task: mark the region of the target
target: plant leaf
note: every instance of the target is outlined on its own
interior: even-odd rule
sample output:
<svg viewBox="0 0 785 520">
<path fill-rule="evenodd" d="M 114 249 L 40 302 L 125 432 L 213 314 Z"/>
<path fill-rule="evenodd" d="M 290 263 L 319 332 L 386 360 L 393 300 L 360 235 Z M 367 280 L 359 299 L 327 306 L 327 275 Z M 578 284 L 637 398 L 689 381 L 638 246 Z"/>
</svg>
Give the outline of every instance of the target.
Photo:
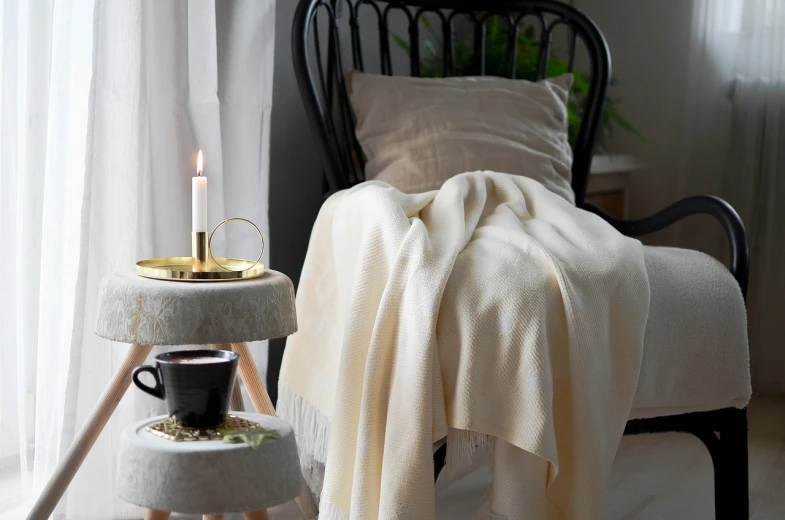
<svg viewBox="0 0 785 520">
<path fill-rule="evenodd" d="M 626 119 L 622 116 L 614 109 L 610 110 L 606 110 L 606 114 L 611 121 L 616 124 L 620 127 L 636 136 L 640 140 L 644 142 L 648 142 L 647 138 L 636 128 Z"/>
<path fill-rule="evenodd" d="M 426 52 L 430 56 L 434 56 L 434 57 L 438 56 L 436 49 L 433 43 L 430 39 L 426 39 L 423 41 L 423 45 Z"/>
<path fill-rule="evenodd" d="M 437 33 L 426 14 L 421 17 L 421 23 L 432 36 L 437 39 L 437 40 L 441 38 L 441 34 Z"/>
<path fill-rule="evenodd" d="M 588 81 L 583 74 L 577 71 L 573 71 L 574 80 L 573 87 L 577 89 L 581 92 L 586 94 L 590 91 L 590 86 Z"/>
<path fill-rule="evenodd" d="M 411 55 L 411 51 L 409 45 L 404 39 L 397 35 L 393 33 L 392 32 L 392 36 L 397 45 L 408 55 Z"/>
<path fill-rule="evenodd" d="M 265 439 L 276 439 L 280 438 L 277 432 L 261 428 L 260 428 L 255 430 L 246 432 L 238 431 L 231 431 L 226 433 L 223 438 L 223 443 L 246 443 L 253 449 L 257 449 Z"/>
</svg>

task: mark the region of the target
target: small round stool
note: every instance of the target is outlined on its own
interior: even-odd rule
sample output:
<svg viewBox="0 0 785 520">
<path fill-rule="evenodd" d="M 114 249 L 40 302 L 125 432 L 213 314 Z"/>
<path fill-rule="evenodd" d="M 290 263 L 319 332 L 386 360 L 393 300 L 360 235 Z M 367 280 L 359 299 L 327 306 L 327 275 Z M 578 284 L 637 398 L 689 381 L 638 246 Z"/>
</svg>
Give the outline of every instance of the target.
<svg viewBox="0 0 785 520">
<path fill-rule="evenodd" d="M 99 291 L 97 304 L 98 312 L 95 332 L 98 336 L 118 342 L 131 343 L 126 356 L 55 470 L 28 514 L 27 520 L 43 520 L 48 519 L 129 386 L 133 369 L 144 363 L 154 345 L 211 345 L 216 349 L 232 350 L 240 356 L 238 371 L 256 411 L 268 415 L 275 415 L 275 410 L 246 342 L 284 337 L 297 331 L 294 291 L 292 281 L 281 273 L 268 269 L 261 278 L 238 281 L 226 281 L 217 283 L 168 281 L 144 278 L 131 271 L 115 273 L 104 278 Z M 307 486 L 302 486 L 300 495 L 295 498 L 303 520 L 312 520 L 318 517 L 318 508 Z M 232 410 L 243 410 L 239 388 L 235 387 L 231 403 Z"/>
<path fill-rule="evenodd" d="M 267 518 L 264 509 L 292 500 L 301 492 L 301 473 L 293 430 L 289 424 L 275 417 L 249 413 L 232 412 L 237 415 L 260 423 L 263 428 L 276 431 L 280 438 L 264 440 L 256 450 L 244 443 L 231 444 L 220 441 L 185 441 L 177 442 L 160 437 L 146 430 L 146 426 L 162 421 L 166 415 L 143 420 L 123 430 L 118 461 L 117 491 L 120 497 L 128 502 L 154 510 L 148 514 L 148 518 L 167 519 L 170 512 L 215 515 L 233 512 L 244 512 L 246 520 L 257 520 Z"/>
</svg>

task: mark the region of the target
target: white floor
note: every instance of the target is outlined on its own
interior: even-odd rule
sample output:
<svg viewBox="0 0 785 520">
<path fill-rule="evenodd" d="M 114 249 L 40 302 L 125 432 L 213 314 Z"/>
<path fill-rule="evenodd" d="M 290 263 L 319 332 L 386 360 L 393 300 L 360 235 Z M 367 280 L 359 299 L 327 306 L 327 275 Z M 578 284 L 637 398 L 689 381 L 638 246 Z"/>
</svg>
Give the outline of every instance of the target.
<svg viewBox="0 0 785 520">
<path fill-rule="evenodd" d="M 688 435 L 675 433 L 624 437 L 615 460 L 605 499 L 605 504 L 601 518 L 605 520 L 639 520 L 679 519 L 700 520 L 713 518 L 713 475 L 710 457 L 700 441 Z M 785 398 L 773 399 L 761 399 L 755 398 L 749 408 L 750 430 L 750 486 L 751 520 L 785 519 Z M 491 475 L 480 471 L 439 491 L 437 499 L 438 520 L 472 520 Z M 300 520 L 298 512 L 293 502 L 269 511 L 272 520 Z M 18 505 L 0 503 L 0 520 L 21 520 L 25 515 Z M 224 520 L 241 520 L 241 515 L 227 515 Z M 5 483 L 0 483 L 6 492 Z"/>
<path fill-rule="evenodd" d="M 601 518 L 605 520 L 701 520 L 714 518 L 713 505 L 713 472 L 711 460 L 704 446 L 698 439 L 686 434 L 669 433 L 652 435 L 625 436 L 615 459 Z M 751 520 L 785 519 L 785 398 L 770 399 L 754 399 L 749 409 L 750 433 L 750 486 Z M 487 471 L 479 471 L 441 491 L 437 496 L 437 520 L 473 520 L 484 491 L 491 479 Z M 287 505 L 284 511 L 276 511 L 273 520 L 299 520 L 298 511 Z"/>
</svg>

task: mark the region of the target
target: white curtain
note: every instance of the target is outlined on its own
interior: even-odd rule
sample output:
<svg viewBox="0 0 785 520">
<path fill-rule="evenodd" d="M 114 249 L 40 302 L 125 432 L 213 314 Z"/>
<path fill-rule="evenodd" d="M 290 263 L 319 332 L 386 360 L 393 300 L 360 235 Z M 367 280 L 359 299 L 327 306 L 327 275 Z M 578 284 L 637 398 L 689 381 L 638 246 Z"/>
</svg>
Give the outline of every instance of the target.
<svg viewBox="0 0 785 520">
<path fill-rule="evenodd" d="M 683 194 L 712 193 L 722 196 L 735 207 L 743 219 L 750 239 L 751 267 L 751 282 L 748 299 L 752 375 L 754 388 L 765 393 L 785 393 L 785 350 L 779 328 L 785 306 L 785 273 L 782 268 L 785 257 L 785 0 L 696 0 L 690 56 L 690 82 L 686 90 L 687 96 L 682 153 L 684 169 L 681 177 Z M 703 227 L 683 226 L 680 238 L 684 245 L 699 243 L 703 249 L 715 252 L 726 247 L 723 239 L 715 232 L 706 232 L 705 221 Z"/>
<path fill-rule="evenodd" d="M 205 149 L 209 224 L 214 225 L 227 216 L 241 216 L 256 222 L 267 236 L 269 122 L 271 106 L 274 29 L 274 0 L 4 0 L 0 5 L 0 289 L 0 519 L 22 518 L 78 431 L 128 348 L 94 336 L 96 290 L 102 277 L 112 271 L 130 269 L 139 258 L 188 254 L 190 247 L 190 184 L 197 148 Z M 55 518 L 90 519 L 139 518 L 139 511 L 115 497 L 114 484 L 115 455 L 120 431 L 131 422 L 162 411 L 161 403 L 131 389 L 80 470 L 56 512 Z M 217 239 L 216 248 L 253 259 L 258 252 L 258 238 L 238 228 Z M 259 365 L 266 365 L 266 347 L 252 345 Z"/>
</svg>

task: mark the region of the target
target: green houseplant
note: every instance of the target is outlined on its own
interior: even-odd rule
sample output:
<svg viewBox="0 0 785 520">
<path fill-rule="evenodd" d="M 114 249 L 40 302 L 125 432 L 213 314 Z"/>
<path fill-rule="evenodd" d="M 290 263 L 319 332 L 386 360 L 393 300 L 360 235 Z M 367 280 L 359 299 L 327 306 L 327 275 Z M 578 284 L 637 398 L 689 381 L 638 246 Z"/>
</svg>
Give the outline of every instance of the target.
<svg viewBox="0 0 785 520">
<path fill-rule="evenodd" d="M 491 17 L 486 23 L 486 46 L 485 59 L 486 75 L 507 76 L 509 68 L 507 60 L 507 44 L 510 28 L 497 17 Z M 443 63 L 443 45 L 441 36 L 424 15 L 421 20 L 425 35 L 421 42 L 420 72 L 423 77 L 440 77 L 444 76 Z M 529 26 L 519 32 L 516 68 L 516 78 L 532 81 L 537 80 L 537 65 L 540 46 L 533 27 Z M 631 133 L 640 139 L 645 140 L 638 130 L 625 118 L 619 113 L 619 100 L 609 95 L 606 99 L 605 107 L 598 134 L 597 151 L 603 153 L 608 140 L 617 126 Z M 590 85 L 586 77 L 578 71 L 573 71 L 574 83 L 568 100 L 569 134 L 570 144 L 574 145 L 582 119 Z M 472 37 L 463 38 L 456 36 L 453 46 L 453 67 L 455 76 L 465 76 L 471 74 L 472 56 Z M 568 72 L 568 64 L 557 57 L 558 53 L 555 48 L 550 54 L 547 65 L 547 76 L 551 78 Z M 410 56 L 411 50 L 408 43 L 398 35 L 392 34 L 396 44 Z M 611 86 L 616 85 L 616 80 L 611 78 Z"/>
</svg>

